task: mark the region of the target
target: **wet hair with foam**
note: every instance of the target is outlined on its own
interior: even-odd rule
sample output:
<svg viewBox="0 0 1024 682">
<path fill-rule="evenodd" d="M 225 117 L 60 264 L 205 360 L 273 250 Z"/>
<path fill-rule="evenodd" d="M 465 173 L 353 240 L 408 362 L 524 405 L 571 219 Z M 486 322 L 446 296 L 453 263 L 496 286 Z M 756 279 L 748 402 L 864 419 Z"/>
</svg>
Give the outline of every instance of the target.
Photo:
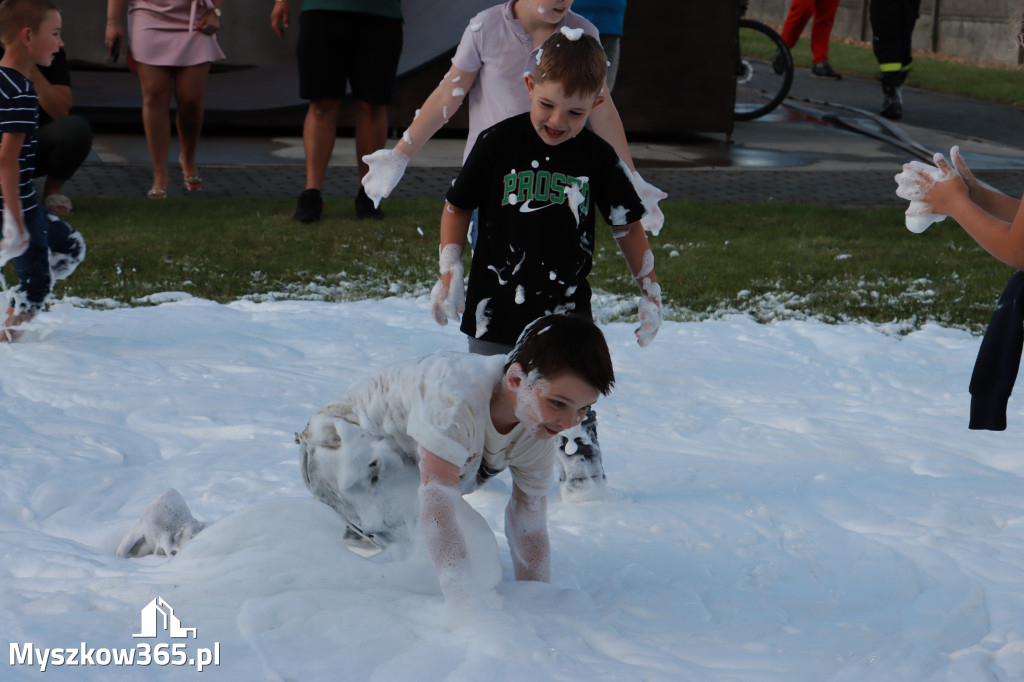
<svg viewBox="0 0 1024 682">
<path fill-rule="evenodd" d="M 512 351 L 507 356 L 505 370 L 517 363 L 522 366 L 525 374 L 552 378 L 565 372 L 572 372 L 606 396 L 610 393 L 615 381 L 610 353 L 603 333 L 590 319 L 577 315 L 556 314 L 539 318 L 531 323 L 524 329 Z"/>
<path fill-rule="evenodd" d="M 556 32 L 543 43 L 534 75 L 535 83 L 555 82 L 560 84 L 566 97 L 571 97 L 578 93 L 598 95 L 603 87 L 607 73 L 607 57 L 600 43 L 594 37 L 585 35 L 573 40 L 562 33 Z"/>
</svg>

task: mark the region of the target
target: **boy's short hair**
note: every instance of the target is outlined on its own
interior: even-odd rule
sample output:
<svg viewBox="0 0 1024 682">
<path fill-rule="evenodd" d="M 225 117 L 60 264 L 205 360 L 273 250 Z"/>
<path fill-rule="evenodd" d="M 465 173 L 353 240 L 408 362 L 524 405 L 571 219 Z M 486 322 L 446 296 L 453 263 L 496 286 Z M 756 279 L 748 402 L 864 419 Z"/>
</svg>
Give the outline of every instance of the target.
<svg viewBox="0 0 1024 682">
<path fill-rule="evenodd" d="M 52 0 L 3 0 L 0 4 L 0 42 L 6 46 L 15 42 L 20 31 L 27 27 L 34 31 L 38 31 L 49 11 L 54 10 L 60 11 L 59 6 Z"/>
<path fill-rule="evenodd" d="M 597 95 L 602 89 L 607 73 L 607 57 L 599 41 L 591 36 L 583 35 L 573 40 L 564 33 L 555 32 L 542 44 L 538 63 L 534 72 L 535 83 L 556 82 L 560 84 L 566 97 L 572 97 L 578 92 Z"/>
<path fill-rule="evenodd" d="M 506 373 L 512 364 L 519 363 L 528 376 L 533 372 L 542 377 L 554 377 L 564 372 L 572 372 L 606 396 L 610 393 L 615 380 L 610 353 L 603 333 L 589 318 L 578 315 L 555 314 L 539 318 L 525 328 L 512 351 L 508 354 L 505 366 Z"/>
</svg>

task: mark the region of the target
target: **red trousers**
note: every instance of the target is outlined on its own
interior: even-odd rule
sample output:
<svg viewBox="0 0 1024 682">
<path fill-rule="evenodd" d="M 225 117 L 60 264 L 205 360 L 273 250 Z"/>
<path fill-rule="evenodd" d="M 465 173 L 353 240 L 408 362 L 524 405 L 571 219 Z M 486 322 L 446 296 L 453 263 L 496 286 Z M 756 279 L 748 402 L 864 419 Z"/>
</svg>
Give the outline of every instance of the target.
<svg viewBox="0 0 1024 682">
<path fill-rule="evenodd" d="M 813 21 L 811 33 L 811 49 L 814 63 L 820 63 L 828 60 L 829 39 L 840 0 L 792 0 L 791 5 L 782 30 L 781 36 L 783 40 L 789 47 L 793 47 L 796 43 L 808 21 L 813 17 Z"/>
</svg>

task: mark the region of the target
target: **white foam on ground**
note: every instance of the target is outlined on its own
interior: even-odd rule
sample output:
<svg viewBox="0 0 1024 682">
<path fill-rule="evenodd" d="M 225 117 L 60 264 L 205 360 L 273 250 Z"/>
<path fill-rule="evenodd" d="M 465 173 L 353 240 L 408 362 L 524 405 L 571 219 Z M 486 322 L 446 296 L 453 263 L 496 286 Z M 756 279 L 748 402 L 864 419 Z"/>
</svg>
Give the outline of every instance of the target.
<svg viewBox="0 0 1024 682">
<path fill-rule="evenodd" d="M 190 651 L 220 643 L 220 666 L 205 669 L 203 679 L 477 679 L 800 680 L 1007 680 L 1024 678 L 1024 461 L 1019 452 L 1024 410 L 1012 399 L 1006 434 L 968 431 L 968 384 L 980 337 L 932 325 L 899 337 L 867 324 L 831 326 L 809 320 L 757 324 L 744 316 L 694 323 L 666 322 L 648 349 L 636 347 L 633 321 L 606 325 L 618 386 L 596 405 L 610 493 L 601 502 L 565 505 L 554 487 L 549 500 L 552 584 L 514 583 L 502 522 L 511 484 L 506 472 L 467 498 L 498 537 L 502 575 L 491 604 L 467 620 L 452 620 L 427 563 L 380 564 L 345 550 L 341 518 L 307 494 L 298 468 L 294 432 L 350 383 L 396 360 L 467 345 L 457 328 L 434 325 L 425 298 L 346 303 L 290 302 L 217 304 L 188 298 L 148 307 L 107 310 L 73 309 L 66 320 L 36 342 L 0 346 L 0 462 L 0 620 L 10 641 L 44 647 L 135 647 L 142 608 L 160 595 L 198 638 L 185 640 Z M 116 558 L 114 550 L 148 503 L 169 486 L 181 491 L 196 519 L 212 523 L 174 557 Z M 178 680 L 195 674 L 188 666 L 86 667 L 46 672 L 4 662 L 4 679 L 133 679 Z"/>
</svg>

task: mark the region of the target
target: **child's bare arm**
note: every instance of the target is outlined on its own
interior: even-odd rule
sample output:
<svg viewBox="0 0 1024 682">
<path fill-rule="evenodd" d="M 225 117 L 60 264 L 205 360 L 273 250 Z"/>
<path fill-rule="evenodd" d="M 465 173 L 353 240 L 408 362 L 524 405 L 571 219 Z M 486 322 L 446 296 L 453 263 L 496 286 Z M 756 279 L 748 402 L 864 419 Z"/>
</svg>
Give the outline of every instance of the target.
<svg viewBox="0 0 1024 682">
<path fill-rule="evenodd" d="M 19 186 L 20 174 L 19 157 L 25 134 L 5 132 L 0 137 L 0 196 L 5 197 L 3 216 L 3 237 L 0 241 L 0 267 L 9 260 L 18 257 L 28 249 L 29 239 L 24 223 L 21 207 Z"/>
<path fill-rule="evenodd" d="M 594 131 L 613 147 L 620 159 L 624 162 L 631 172 L 636 169 L 630 153 L 623 124 L 605 82 L 601 95 L 603 100 L 594 107 L 590 114 L 589 119 Z"/>
<path fill-rule="evenodd" d="M 439 254 L 439 278 L 431 293 L 431 313 L 437 323 L 444 326 L 450 318 L 458 323 L 465 310 L 464 275 L 461 258 L 468 233 L 472 211 L 458 208 L 446 201 L 441 220 Z"/>
<path fill-rule="evenodd" d="M 951 160 L 957 172 L 967 186 L 970 198 L 982 209 L 1003 221 L 1012 222 L 1020 207 L 1021 201 L 996 190 L 985 186 L 979 182 L 962 157 L 958 146 L 953 146 L 951 150 Z"/>
<path fill-rule="evenodd" d="M 394 148 L 409 157 L 413 157 L 432 136 L 451 118 L 464 102 L 467 94 L 475 82 L 479 72 L 466 72 L 452 65 L 435 89 L 422 105 L 418 113 Z"/>
<path fill-rule="evenodd" d="M 546 518 L 546 496 L 529 496 L 513 482 L 513 491 L 505 512 L 506 534 L 514 567 L 515 580 L 527 580 L 550 582 L 551 573 L 550 546 Z"/>
<path fill-rule="evenodd" d="M 968 177 L 962 176 L 966 167 L 956 150 L 953 163 L 957 166 L 957 174 L 941 154 L 936 154 L 935 160 L 940 170 L 944 172 L 945 178 L 937 181 L 921 179 L 919 187 L 923 192 L 922 200 L 929 205 L 932 212 L 952 217 L 987 251 L 999 260 L 1018 269 L 1024 268 L 1024 213 L 1021 209 L 1023 202 L 1009 202 L 998 199 L 998 193 L 983 190 L 968 170 Z"/>
<path fill-rule="evenodd" d="M 459 481 L 459 468 L 420 446 L 419 450 L 420 460 L 421 485 L 419 490 L 421 527 L 426 546 L 437 571 L 442 591 L 446 601 L 456 606 L 468 606 L 482 598 L 483 592 L 469 559 L 467 544 L 457 522 L 455 509 L 460 496 Z"/>
<path fill-rule="evenodd" d="M 623 125 L 605 82 L 602 99 L 591 112 L 589 119 L 594 130 L 599 136 L 611 145 L 628 170 L 635 189 L 643 202 L 645 211 L 642 221 L 643 228 L 657 235 L 664 223 L 664 215 L 657 203 L 666 198 L 667 194 L 644 180 L 636 169 L 630 153 Z"/>
<path fill-rule="evenodd" d="M 5 198 L 4 207 L 15 221 L 18 229 L 24 231 L 24 224 L 21 210 L 19 186 L 20 182 L 20 166 L 19 161 L 20 151 L 24 141 L 24 134 L 7 132 L 0 135 L 0 196 Z"/>
<path fill-rule="evenodd" d="M 363 157 L 363 161 L 369 166 L 369 170 L 361 181 L 368 196 L 378 205 L 381 198 L 388 197 L 403 175 L 408 162 L 422 147 L 455 113 L 465 100 L 467 94 L 476 80 L 478 72 L 465 72 L 452 65 L 439 84 L 419 109 L 415 118 L 393 149 L 382 149 Z"/>
<path fill-rule="evenodd" d="M 647 346 L 653 339 L 662 323 L 662 312 L 661 291 L 654 268 L 654 259 L 645 232 L 639 220 L 620 228 L 616 227 L 613 234 L 631 272 L 643 295 L 640 299 L 638 307 L 638 315 L 641 325 L 635 332 L 639 346 Z"/>
</svg>

